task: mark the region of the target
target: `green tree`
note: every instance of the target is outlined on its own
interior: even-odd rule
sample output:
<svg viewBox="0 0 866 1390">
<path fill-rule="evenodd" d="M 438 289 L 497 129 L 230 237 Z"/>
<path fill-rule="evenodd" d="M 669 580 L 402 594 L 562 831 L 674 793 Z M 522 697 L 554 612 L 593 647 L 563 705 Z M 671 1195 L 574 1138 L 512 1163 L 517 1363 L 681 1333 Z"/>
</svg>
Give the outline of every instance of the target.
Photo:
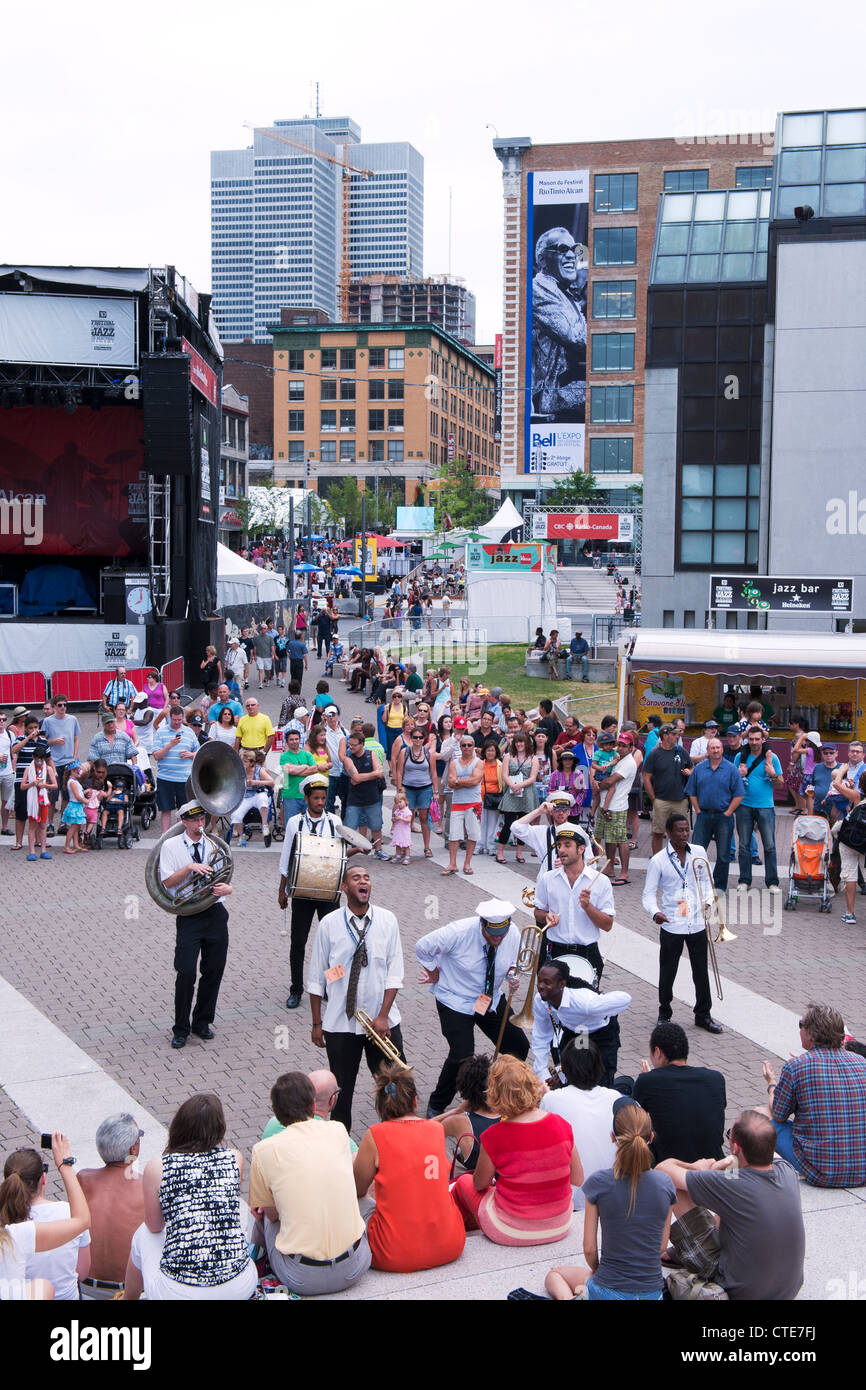
<svg viewBox="0 0 866 1390">
<path fill-rule="evenodd" d="M 470 528 L 483 524 L 494 514 L 495 505 L 482 488 L 465 460 L 458 458 L 441 466 L 438 475 L 440 483 L 438 490 L 433 495 L 437 529 L 445 529 L 446 513 L 454 526 Z"/>
<path fill-rule="evenodd" d="M 592 500 L 597 496 L 597 486 L 595 477 L 590 473 L 572 473 L 560 480 L 550 491 L 543 494 L 543 502 L 548 505 L 559 506 L 568 506 L 579 505 Z"/>
<path fill-rule="evenodd" d="M 343 520 L 346 535 L 351 536 L 359 533 L 361 529 L 361 493 L 356 479 L 352 476 L 348 476 L 333 484 L 329 489 L 324 502 L 324 508 L 331 525 L 337 525 Z M 371 519 L 368 508 L 368 524 Z"/>
</svg>

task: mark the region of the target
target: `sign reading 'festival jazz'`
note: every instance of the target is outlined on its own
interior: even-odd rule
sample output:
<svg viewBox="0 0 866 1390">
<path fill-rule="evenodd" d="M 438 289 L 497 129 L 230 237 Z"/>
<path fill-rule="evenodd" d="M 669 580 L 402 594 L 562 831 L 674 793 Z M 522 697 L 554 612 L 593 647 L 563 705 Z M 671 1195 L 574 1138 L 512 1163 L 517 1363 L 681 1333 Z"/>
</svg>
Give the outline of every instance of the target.
<svg viewBox="0 0 866 1390">
<path fill-rule="evenodd" d="M 133 367 L 137 362 L 136 305 L 134 299 L 13 293 L 0 295 L 0 360 L 9 362 L 88 366 Z"/>
<path fill-rule="evenodd" d="M 529 173 L 528 183 L 525 453 L 527 473 L 567 473 L 584 471 L 586 395 L 589 170 Z"/>
</svg>

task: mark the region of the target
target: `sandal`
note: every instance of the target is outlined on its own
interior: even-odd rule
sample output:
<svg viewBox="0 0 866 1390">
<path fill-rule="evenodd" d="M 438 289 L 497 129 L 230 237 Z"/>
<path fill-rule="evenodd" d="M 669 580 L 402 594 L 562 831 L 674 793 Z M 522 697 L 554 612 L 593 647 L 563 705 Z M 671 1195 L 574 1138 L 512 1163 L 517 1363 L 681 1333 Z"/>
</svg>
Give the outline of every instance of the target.
<svg viewBox="0 0 866 1390">
<path fill-rule="evenodd" d="M 525 859 L 522 855 L 518 854 L 516 856 L 516 862 L 521 865 L 525 864 Z"/>
<path fill-rule="evenodd" d="M 80 851 L 73 849 L 64 849 L 62 852 L 65 854 L 71 854 L 69 855 L 75 854 Z"/>
<path fill-rule="evenodd" d="M 24 847 L 23 844 L 16 844 L 8 848 L 12 852 L 23 850 Z"/>
<path fill-rule="evenodd" d="M 433 852 L 431 848 L 427 848 L 423 851 L 426 858 L 433 858 Z"/>
<path fill-rule="evenodd" d="M 466 875 L 472 875 L 474 871 L 471 867 L 465 867 L 462 872 Z"/>
<path fill-rule="evenodd" d="M 630 879 L 627 877 L 619 877 L 611 880 L 613 886 L 622 886 L 626 885 L 630 883 Z"/>
<path fill-rule="evenodd" d="M 449 876 L 457 873 L 459 871 L 455 868 L 447 868 L 441 871 L 441 876 Z"/>
</svg>

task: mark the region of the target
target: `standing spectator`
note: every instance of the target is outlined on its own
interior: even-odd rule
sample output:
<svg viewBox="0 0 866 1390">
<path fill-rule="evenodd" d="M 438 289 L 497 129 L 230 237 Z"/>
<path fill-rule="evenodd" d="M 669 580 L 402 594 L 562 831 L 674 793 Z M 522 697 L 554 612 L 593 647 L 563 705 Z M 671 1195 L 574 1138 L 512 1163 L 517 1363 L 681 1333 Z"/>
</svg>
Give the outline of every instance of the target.
<svg viewBox="0 0 866 1390">
<path fill-rule="evenodd" d="M 387 861 L 391 857 L 382 850 L 382 791 L 378 785 L 383 775 L 382 765 L 373 753 L 365 748 L 363 732 L 354 731 L 348 734 L 346 752 L 342 759 L 349 785 L 343 808 L 343 821 L 348 829 L 359 831 L 363 825 L 369 828 L 375 858 Z"/>
<path fill-rule="evenodd" d="M 260 691 L 270 682 L 273 670 L 273 641 L 270 631 L 270 625 L 268 619 L 262 619 L 259 624 L 258 630 L 253 636 L 253 646 L 255 653 L 255 659 L 259 683 L 258 687 Z"/>
<path fill-rule="evenodd" d="M 229 709 L 234 723 L 243 715 L 243 707 L 239 700 L 233 699 L 230 694 L 228 685 L 224 682 L 218 686 L 216 701 L 209 706 L 207 712 L 208 722 L 219 721 L 223 709 Z"/>
<path fill-rule="evenodd" d="M 733 763 L 724 759 L 721 739 L 714 737 L 707 743 L 707 756 L 694 771 L 688 782 L 689 797 L 696 816 L 692 836 L 693 843 L 707 849 L 714 839 L 716 844 L 716 860 L 713 873 L 715 888 L 723 894 L 727 890 L 735 814 L 745 794 L 745 788 L 738 770 Z"/>
<path fill-rule="evenodd" d="M 845 885 L 846 909 L 840 921 L 846 925 L 855 925 L 857 919 L 854 911 L 856 890 L 858 881 L 862 882 L 866 873 L 866 846 L 846 843 L 849 838 L 860 839 L 860 835 L 852 835 L 858 817 L 852 818 L 851 811 L 863 801 L 863 752 L 861 743 L 852 743 L 849 747 L 849 762 L 845 768 L 839 770 L 834 785 L 848 806 L 846 820 L 851 822 L 848 826 L 841 824 L 836 832 L 840 859 L 841 878 Z"/>
<path fill-rule="evenodd" d="M 297 708 L 305 706 L 305 701 L 301 694 L 301 681 L 293 677 L 289 682 L 286 695 L 282 703 L 278 720 L 278 727 L 283 728 L 291 721 Z"/>
<path fill-rule="evenodd" d="M 96 1147 L 104 1167 L 81 1170 L 79 1180 L 91 1214 L 89 1271 L 79 1275 L 80 1298 L 92 1301 L 112 1301 L 124 1288 L 124 1279 L 133 1235 L 145 1218 L 142 1178 L 134 1170 L 139 1155 L 142 1132 L 131 1114 L 121 1113 L 110 1116 L 100 1124 L 96 1132 Z"/>
<path fill-rule="evenodd" d="M 205 656 L 200 664 L 202 688 L 206 691 L 212 686 L 217 686 L 223 682 L 223 675 L 222 664 L 218 658 L 216 647 L 212 645 L 208 645 L 205 652 Z"/>
<path fill-rule="evenodd" d="M 447 780 L 452 794 L 450 824 L 448 835 L 449 865 L 442 872 L 443 876 L 457 873 L 457 853 L 461 839 L 465 844 L 464 874 L 472 874 L 471 861 L 480 831 L 480 822 L 482 795 L 480 787 L 483 775 L 483 766 L 476 754 L 474 741 L 468 733 L 462 732 L 459 743 L 459 756 L 451 759 L 448 769 Z"/>
<path fill-rule="evenodd" d="M 27 859 L 34 862 L 37 858 L 36 849 L 40 851 L 39 858 L 50 861 L 53 856 L 46 850 L 46 830 L 51 811 L 51 794 L 57 792 L 57 777 L 41 734 L 34 747 L 33 757 L 22 778 L 21 789 L 26 801 L 27 816 L 28 852 Z"/>
<path fill-rule="evenodd" d="M 686 1033 L 680 1025 L 660 1022 L 653 1030 L 649 1040 L 650 1062 L 641 1060 L 641 1072 L 634 1081 L 633 1097 L 651 1116 L 654 1133 L 651 1145 L 657 1163 L 669 1157 L 691 1162 L 704 1158 L 721 1159 L 723 1150 L 726 1091 L 724 1075 L 716 1070 L 688 1065 L 689 1045 Z"/>
<path fill-rule="evenodd" d="M 146 673 L 145 680 L 145 687 L 143 693 L 146 698 L 146 704 L 157 713 L 168 704 L 168 692 L 157 671 L 151 670 Z"/>
<path fill-rule="evenodd" d="M 186 801 L 186 782 L 190 772 L 190 765 L 199 749 L 198 739 L 194 731 L 184 723 L 183 711 L 179 708 L 171 711 L 168 727 L 162 726 L 155 735 L 152 759 L 157 765 L 157 805 L 161 813 L 161 829 L 163 834 L 170 828 L 172 810 L 180 808 Z"/>
<path fill-rule="evenodd" d="M 538 708 L 541 716 L 537 724 L 537 728 L 546 730 L 549 743 L 553 745 L 562 733 L 563 728 L 553 711 L 553 704 L 550 699 L 544 698 L 539 701 Z"/>
<path fill-rule="evenodd" d="M 316 625 L 316 639 L 317 657 L 321 658 L 324 652 L 328 652 L 333 632 L 333 622 L 330 610 L 326 607 L 318 610 L 318 621 Z"/>
<path fill-rule="evenodd" d="M 296 635 L 289 640 L 288 647 L 289 670 L 291 682 L 298 682 L 298 690 L 300 691 L 302 684 L 304 672 L 308 669 L 308 648 L 302 634 L 296 631 Z"/>
<path fill-rule="evenodd" d="M 521 731 L 516 734 L 512 740 L 508 757 L 503 758 L 503 777 L 505 788 L 499 807 L 503 821 L 498 837 L 497 862 L 505 863 L 504 847 L 508 843 L 513 822 L 535 809 L 538 803 L 536 784 L 538 773 L 538 761 L 534 754 L 534 740 Z M 517 863 L 523 863 L 524 859 L 520 848 L 516 848 Z"/>
<path fill-rule="evenodd" d="M 832 827 L 840 816 L 844 816 L 847 809 L 847 800 L 834 784 L 843 767 L 838 761 L 836 744 L 823 744 L 820 750 L 820 762 L 815 765 L 812 776 L 812 784 L 815 813 L 826 818 Z"/>
<path fill-rule="evenodd" d="M 245 662 L 243 684 L 244 691 L 248 688 L 250 667 L 255 659 L 255 640 L 252 635 L 250 626 L 246 626 L 241 628 L 241 636 L 240 645 L 245 657 Z"/>
<path fill-rule="evenodd" d="M 451 715 L 446 713 L 440 717 L 436 726 L 436 766 L 439 785 L 439 795 L 438 802 L 440 813 L 439 823 L 436 827 L 436 833 L 442 835 L 447 841 L 450 822 L 452 791 L 448 783 L 448 767 L 452 758 L 459 756 L 460 746 L 456 720 Z M 458 715 L 465 731 L 467 721 Z"/>
<path fill-rule="evenodd" d="M 280 756 L 280 766 L 284 773 L 284 779 L 282 787 L 283 824 L 284 828 L 290 817 L 302 813 L 305 807 L 304 797 L 300 790 L 301 783 L 316 767 L 316 758 L 309 749 L 301 747 L 301 735 L 299 730 L 292 729 L 286 732 L 286 749 Z"/>
<path fill-rule="evenodd" d="M 13 833 L 8 826 L 10 811 L 7 803 L 14 802 L 15 777 L 12 756 L 12 736 L 6 714 L 0 712 L 0 815 L 2 815 L 2 835 L 9 835 Z"/>
<path fill-rule="evenodd" d="M 343 765 L 343 758 L 347 750 L 348 730 L 340 723 L 339 708 L 332 703 L 323 710 L 323 718 L 327 751 L 331 764 L 328 775 L 327 811 L 334 812 L 339 798 L 341 809 L 341 814 L 345 814 L 348 795 L 348 776 Z"/>
<path fill-rule="evenodd" d="M 602 796 L 598 816 L 598 833 L 605 842 L 607 861 L 602 872 L 611 878 L 615 886 L 629 884 L 628 870 L 630 855 L 628 840 L 628 800 L 632 785 L 638 775 L 638 768 L 634 753 L 634 736 L 629 732 L 624 732 L 619 735 L 617 746 L 617 759 L 607 770 L 607 777 L 597 780 Z M 622 872 L 619 877 L 614 878 L 617 853 L 621 858 Z"/>
<path fill-rule="evenodd" d="M 760 728 L 752 725 L 747 732 L 747 748 L 741 751 L 736 766 L 745 785 L 745 795 L 736 813 L 739 848 L 739 888 L 750 888 L 752 880 L 752 858 L 749 847 L 753 833 L 756 828 L 761 837 L 764 853 L 765 884 L 771 893 L 780 893 L 775 837 L 774 786 L 782 784 L 782 773 L 780 761 L 772 752 Z"/>
<path fill-rule="evenodd" d="M 48 835 L 54 835 L 54 808 L 59 804 L 62 813 L 66 800 L 66 786 L 70 768 L 79 758 L 80 725 L 77 719 L 67 713 L 68 701 L 66 695 L 58 695 L 53 699 L 53 714 L 43 721 L 42 733 L 49 750 L 57 774 L 58 790 L 59 795 L 53 804 L 47 830 Z"/>
<path fill-rule="evenodd" d="M 14 792 L 15 844 L 9 850 L 21 850 L 28 816 L 26 790 L 22 790 L 22 781 L 33 760 L 37 744 L 41 737 L 38 718 L 34 715 L 26 715 L 23 720 L 23 732 L 19 738 L 13 738 L 11 753 L 14 772 Z"/>
<path fill-rule="evenodd" d="M 808 1004 L 799 1022 L 800 1040 L 805 1052 L 784 1062 L 777 1083 L 773 1066 L 768 1062 L 763 1063 L 763 1074 L 768 1086 L 770 1113 L 776 1132 L 776 1151 L 812 1185 L 823 1187 L 860 1187 L 866 1183 L 866 1058 L 845 1049 L 845 1026 L 841 1015 L 828 1004 Z"/>
<path fill-rule="evenodd" d="M 433 797 L 439 795 L 438 779 L 432 752 L 426 745 L 425 731 L 416 725 L 411 732 L 409 748 L 401 751 L 397 757 L 395 785 L 397 792 L 404 791 L 410 811 L 418 813 L 425 856 L 431 859 L 429 810 Z"/>
<path fill-rule="evenodd" d="M 288 652 L 289 640 L 283 624 L 278 624 L 272 644 L 272 652 L 277 686 L 285 688 L 288 659 Z"/>
<path fill-rule="evenodd" d="M 239 639 L 235 636 L 230 638 L 225 660 L 226 678 L 233 677 L 240 687 L 244 686 L 246 663 L 245 654 L 240 645 Z"/>
<path fill-rule="evenodd" d="M 395 742 L 399 737 L 408 714 L 404 701 L 402 689 L 398 687 L 393 690 L 390 701 L 386 704 L 383 717 L 386 737 L 386 747 L 389 759 Z"/>
<path fill-rule="evenodd" d="M 724 736 L 731 727 L 736 724 L 738 718 L 734 693 L 729 691 L 724 694 L 722 703 L 713 710 L 713 718 L 718 722 L 721 734 Z"/>
<path fill-rule="evenodd" d="M 250 696 L 245 702 L 245 714 L 237 721 L 235 751 L 246 750 L 257 751 L 263 748 L 265 755 L 270 751 L 274 738 L 274 730 L 269 718 L 259 711 L 258 701 Z"/>
<path fill-rule="evenodd" d="M 645 790 L 653 804 L 652 815 L 652 852 L 654 856 L 662 849 L 668 818 L 675 813 L 686 815 L 688 808 L 686 785 L 692 766 L 691 759 L 677 744 L 677 732 L 675 726 L 669 723 L 661 726 L 659 744 L 646 756 L 643 766 L 643 782 Z"/>
<path fill-rule="evenodd" d="M 708 746 L 710 739 L 717 737 L 719 726 L 716 720 L 711 718 L 704 721 L 703 735 L 692 740 L 689 750 L 689 755 L 695 767 L 708 756 Z"/>
<path fill-rule="evenodd" d="M 482 805 L 480 838 L 477 853 L 493 856 L 496 852 L 495 840 L 500 824 L 500 806 L 505 787 L 497 746 L 494 741 L 489 741 L 484 745 L 482 757 L 482 768 L 483 774 L 480 789 L 482 797 Z"/>
<path fill-rule="evenodd" d="M 107 711 L 114 708 L 119 701 L 123 701 L 129 706 L 137 693 L 135 686 L 127 678 L 125 666 L 118 666 L 115 670 L 114 677 L 108 682 L 103 691 L 100 704 L 103 711 Z"/>
</svg>

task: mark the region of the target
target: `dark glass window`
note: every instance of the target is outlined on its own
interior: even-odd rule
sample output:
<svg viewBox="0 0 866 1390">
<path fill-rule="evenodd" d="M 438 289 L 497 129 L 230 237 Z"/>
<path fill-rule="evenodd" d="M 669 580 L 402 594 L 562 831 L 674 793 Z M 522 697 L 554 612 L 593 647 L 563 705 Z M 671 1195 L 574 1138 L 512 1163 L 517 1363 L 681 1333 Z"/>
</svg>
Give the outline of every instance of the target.
<svg viewBox="0 0 866 1390">
<path fill-rule="evenodd" d="M 386 395 L 384 379 L 372 378 L 368 380 L 368 399 L 372 401 L 375 400 L 384 400 Z"/>
<path fill-rule="evenodd" d="M 345 401 L 354 401 L 356 398 L 356 384 L 354 380 L 350 380 L 341 379 L 340 384 L 340 400 Z"/>
<path fill-rule="evenodd" d="M 372 462 L 383 462 L 385 457 L 384 444 L 384 440 L 368 440 L 368 459 Z"/>
<path fill-rule="evenodd" d="M 388 379 L 388 400 L 400 400 L 404 399 L 404 381 L 401 379 Z"/>
<path fill-rule="evenodd" d="M 336 379 L 329 379 L 325 378 L 320 381 L 320 399 L 323 401 L 336 401 L 337 397 L 337 383 Z"/>
<path fill-rule="evenodd" d="M 342 370 L 355 371 L 356 357 L 355 348 L 350 349 L 340 349 L 340 366 Z"/>
<path fill-rule="evenodd" d="M 611 213 L 637 210 L 638 174 L 618 174 L 596 175 L 594 185 L 594 212 L 599 213 Z"/>
<path fill-rule="evenodd" d="M 737 189 L 763 188 L 771 186 L 772 180 L 772 165 L 767 166 L 750 166 L 737 168 L 735 185 Z"/>
<path fill-rule="evenodd" d="M 290 349 L 288 352 L 288 369 L 291 371 L 303 371 L 305 366 L 304 359 L 304 351 L 301 349 Z"/>
<path fill-rule="evenodd" d="M 634 264 L 636 260 L 636 227 L 596 227 L 593 232 L 593 264 L 597 266 L 627 264 Z"/>
<path fill-rule="evenodd" d="M 631 423 L 633 419 L 634 386 L 593 386 L 591 390 L 591 423 Z"/>
<path fill-rule="evenodd" d="M 292 463 L 304 463 L 304 454 L 305 448 L 304 441 L 289 441 L 288 448 L 288 461 Z"/>
<path fill-rule="evenodd" d="M 385 368 L 385 349 L 380 347 L 369 348 L 369 368 Z"/>
<path fill-rule="evenodd" d="M 340 462 L 354 462 L 356 457 L 355 450 L 355 440 L 340 440 Z"/>
<path fill-rule="evenodd" d="M 290 381 L 288 385 L 288 395 L 289 401 L 304 401 L 304 389 L 305 385 L 304 381 Z"/>
<path fill-rule="evenodd" d="M 356 422 L 356 414 L 355 410 L 344 410 L 340 409 L 340 427 L 341 431 L 349 430 L 354 431 Z"/>
<path fill-rule="evenodd" d="M 631 473 L 633 469 L 633 439 L 624 439 L 590 438 L 590 473 Z"/>
<path fill-rule="evenodd" d="M 385 428 L 385 411 L 381 409 L 372 409 L 368 411 L 368 431 L 383 431 Z"/>
<path fill-rule="evenodd" d="M 634 370 L 634 334 L 592 334 L 592 371 L 602 371 Z"/>
<path fill-rule="evenodd" d="M 389 430 L 394 429 L 398 429 L 402 430 L 404 427 L 404 411 L 401 409 L 388 409 L 388 426 Z"/>
<path fill-rule="evenodd" d="M 696 170 L 666 171 L 664 175 L 664 191 L 683 192 L 708 190 L 708 169 L 699 169 Z"/>
<path fill-rule="evenodd" d="M 304 432 L 304 410 L 290 410 L 288 413 L 288 428 L 290 432 Z"/>
<path fill-rule="evenodd" d="M 635 305 L 636 283 L 633 279 L 621 281 L 595 281 L 593 285 L 592 310 L 593 318 L 614 318 L 618 319 L 635 317 Z"/>
<path fill-rule="evenodd" d="M 320 447 L 320 458 L 322 462 L 333 463 L 337 462 L 337 449 L 336 440 L 323 441 Z"/>
<path fill-rule="evenodd" d="M 324 431 L 336 430 L 336 410 L 321 410 L 321 430 Z"/>
<path fill-rule="evenodd" d="M 321 365 L 323 370 L 337 369 L 337 348 L 322 348 L 321 353 Z"/>
</svg>

